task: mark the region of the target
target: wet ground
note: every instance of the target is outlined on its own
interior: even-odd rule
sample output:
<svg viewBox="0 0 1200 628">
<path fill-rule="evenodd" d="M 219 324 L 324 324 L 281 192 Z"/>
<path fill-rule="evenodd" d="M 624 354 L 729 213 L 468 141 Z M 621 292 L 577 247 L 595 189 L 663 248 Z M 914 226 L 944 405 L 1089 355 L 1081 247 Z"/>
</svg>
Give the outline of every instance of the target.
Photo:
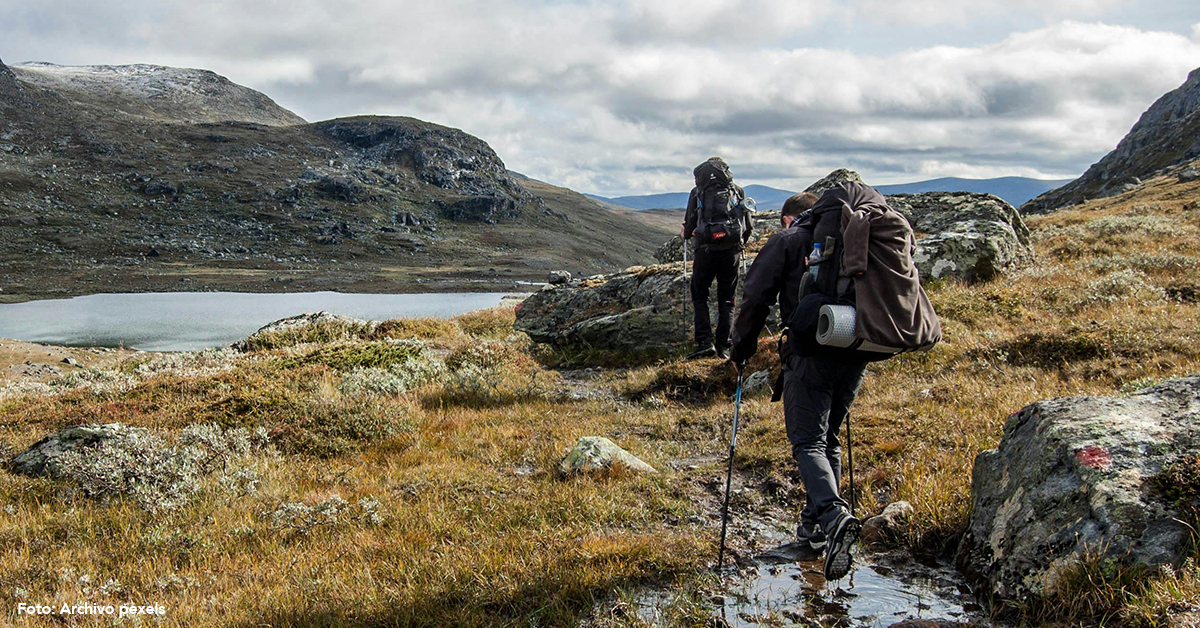
<svg viewBox="0 0 1200 628">
<path fill-rule="evenodd" d="M 720 578 L 704 588 L 701 604 L 716 626 L 746 627 L 819 626 L 887 628 L 908 620 L 925 620 L 928 628 L 971 624 L 972 628 L 1000 626 L 990 619 L 960 574 L 947 562 L 930 557 L 915 557 L 905 550 L 871 551 L 856 545 L 854 566 L 849 576 L 837 582 L 827 582 L 822 575 L 823 558 L 806 545 L 794 543 L 794 516 L 786 504 L 797 499 L 794 495 L 781 501 L 760 498 L 771 491 L 762 480 L 746 473 L 735 473 L 727 560 Z M 623 602 L 625 611 L 651 626 L 675 626 L 680 592 L 669 587 L 645 588 Z M 718 499 L 724 482 L 723 474 L 698 479 L 697 488 L 712 505 L 705 528 L 719 531 Z M 774 492 L 793 493 L 795 488 L 775 488 Z M 694 461 L 703 467 L 712 460 Z"/>
<path fill-rule="evenodd" d="M 827 582 L 822 575 L 822 563 L 813 551 L 794 545 L 785 545 L 750 559 L 742 558 L 737 568 L 728 568 L 720 591 L 708 599 L 713 625 L 739 628 L 789 626 L 825 626 L 887 628 L 907 620 L 927 620 L 930 626 L 970 625 L 974 627 L 994 625 L 982 611 L 970 590 L 952 568 L 932 561 L 919 562 L 902 554 L 859 554 L 853 572 L 841 581 Z M 675 595 L 665 590 L 644 590 L 628 603 L 628 611 L 650 626 L 670 626 Z"/>
</svg>

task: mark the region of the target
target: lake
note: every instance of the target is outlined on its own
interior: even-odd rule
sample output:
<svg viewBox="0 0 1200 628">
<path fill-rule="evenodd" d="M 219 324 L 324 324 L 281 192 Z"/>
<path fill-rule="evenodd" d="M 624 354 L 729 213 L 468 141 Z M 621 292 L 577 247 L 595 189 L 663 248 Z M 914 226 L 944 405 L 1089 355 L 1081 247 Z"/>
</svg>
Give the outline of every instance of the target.
<svg viewBox="0 0 1200 628">
<path fill-rule="evenodd" d="M 122 347 L 153 351 L 189 351 L 229 345 L 273 321 L 303 313 L 323 311 L 370 320 L 382 320 L 404 317 L 450 317 L 470 311 L 498 306 L 506 293 L 351 294 L 330 292 L 266 294 L 219 292 L 100 294 L 71 298 L 0 305 L 0 337 L 38 343 L 69 346 Z"/>
</svg>

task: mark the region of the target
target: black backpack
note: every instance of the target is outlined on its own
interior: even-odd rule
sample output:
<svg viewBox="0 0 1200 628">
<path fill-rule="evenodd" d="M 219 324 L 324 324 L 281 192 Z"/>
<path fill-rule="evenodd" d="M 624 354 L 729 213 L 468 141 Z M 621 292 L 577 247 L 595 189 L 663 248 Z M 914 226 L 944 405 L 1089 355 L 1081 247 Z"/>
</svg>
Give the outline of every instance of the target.
<svg viewBox="0 0 1200 628">
<path fill-rule="evenodd" d="M 697 244 L 706 246 L 710 251 L 721 251 L 741 247 L 744 233 L 744 218 L 741 206 L 741 198 L 733 183 L 733 178 L 728 166 L 721 162 L 713 160 L 709 160 L 694 168 L 694 176 L 696 184 L 697 222 L 695 233 Z"/>
</svg>

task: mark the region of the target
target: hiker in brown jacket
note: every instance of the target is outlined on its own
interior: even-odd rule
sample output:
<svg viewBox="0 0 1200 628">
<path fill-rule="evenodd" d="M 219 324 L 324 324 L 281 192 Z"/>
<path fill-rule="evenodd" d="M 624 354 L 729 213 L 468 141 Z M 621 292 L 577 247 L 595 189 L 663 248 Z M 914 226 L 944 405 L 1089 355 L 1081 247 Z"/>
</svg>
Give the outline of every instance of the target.
<svg viewBox="0 0 1200 628">
<path fill-rule="evenodd" d="M 790 341 L 781 345 L 783 372 L 781 382 L 787 435 L 806 490 L 806 501 L 797 532 L 798 540 L 826 554 L 824 572 L 827 579 L 839 579 L 849 573 L 852 547 L 862 527 L 839 492 L 841 465 L 839 431 L 861 386 L 868 360 L 889 356 L 844 349 L 831 350 L 815 342 L 816 315 L 822 304 L 857 305 L 856 337 L 886 347 L 919 348 L 940 340 L 940 324 L 922 289 L 911 257 L 916 240 L 907 222 L 890 208 L 880 193 L 861 183 L 848 183 L 826 192 L 814 205 L 812 194 L 789 197 L 782 211 L 785 229 L 769 238 L 747 273 L 741 303 L 732 336 L 731 359 L 740 371 L 757 350 L 758 338 L 771 307 L 778 298 L 782 322 L 788 325 Z M 838 242 L 834 250 L 827 250 L 814 282 L 807 261 L 815 242 Z M 806 294 L 783 294 L 792 289 Z"/>
</svg>

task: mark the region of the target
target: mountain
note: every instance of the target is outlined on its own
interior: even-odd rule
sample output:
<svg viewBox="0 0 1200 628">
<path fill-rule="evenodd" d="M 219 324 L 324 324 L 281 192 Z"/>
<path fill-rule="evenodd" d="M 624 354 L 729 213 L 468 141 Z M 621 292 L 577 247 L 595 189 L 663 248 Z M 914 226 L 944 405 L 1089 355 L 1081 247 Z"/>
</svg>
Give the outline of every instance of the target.
<svg viewBox="0 0 1200 628">
<path fill-rule="evenodd" d="M 1045 213 L 1092 198 L 1112 196 L 1138 184 L 1140 180 L 1168 167 L 1200 157 L 1200 68 L 1190 72 L 1183 85 L 1159 98 L 1140 118 L 1115 149 L 1089 168 L 1081 177 L 1062 187 L 1041 195 L 1020 208 L 1025 213 Z"/>
<path fill-rule="evenodd" d="M 513 289 L 519 280 L 543 281 L 551 269 L 591 275 L 650 261 L 652 252 L 672 232 L 648 226 L 574 192 L 509 173 L 500 157 L 483 141 L 465 132 L 412 118 L 365 116 L 309 123 L 262 94 L 207 71 L 144 65 L 68 67 L 40 64 L 0 65 L 0 227 L 0 299 L 7 300 L 98 292 L 205 290 L 282 291 L 319 290 L 382 292 Z"/>
<path fill-rule="evenodd" d="M 932 192 L 967 192 L 993 194 L 1015 206 L 1019 206 L 1040 194 L 1064 184 L 1071 180 L 1045 180 L 1021 177 L 1004 177 L 989 179 L 971 179 L 948 177 L 911 183 L 874 186 L 883 194 L 892 194 Z M 688 196 L 687 192 L 608 198 L 592 195 L 587 195 L 594 199 L 620 206 L 637 209 L 682 208 L 686 206 Z M 764 210 L 780 209 L 784 201 L 796 192 L 753 184 L 744 187 L 747 195 L 755 199 L 758 208 Z"/>
<path fill-rule="evenodd" d="M 1070 179 L 1054 180 L 1046 180 L 1022 177 L 1003 177 L 987 179 L 972 179 L 948 177 L 913 183 L 874 186 L 884 195 L 901 194 L 912 194 L 928 192 L 965 192 L 991 194 L 999 197 L 1016 207 L 1045 192 L 1067 183 Z"/>
</svg>

